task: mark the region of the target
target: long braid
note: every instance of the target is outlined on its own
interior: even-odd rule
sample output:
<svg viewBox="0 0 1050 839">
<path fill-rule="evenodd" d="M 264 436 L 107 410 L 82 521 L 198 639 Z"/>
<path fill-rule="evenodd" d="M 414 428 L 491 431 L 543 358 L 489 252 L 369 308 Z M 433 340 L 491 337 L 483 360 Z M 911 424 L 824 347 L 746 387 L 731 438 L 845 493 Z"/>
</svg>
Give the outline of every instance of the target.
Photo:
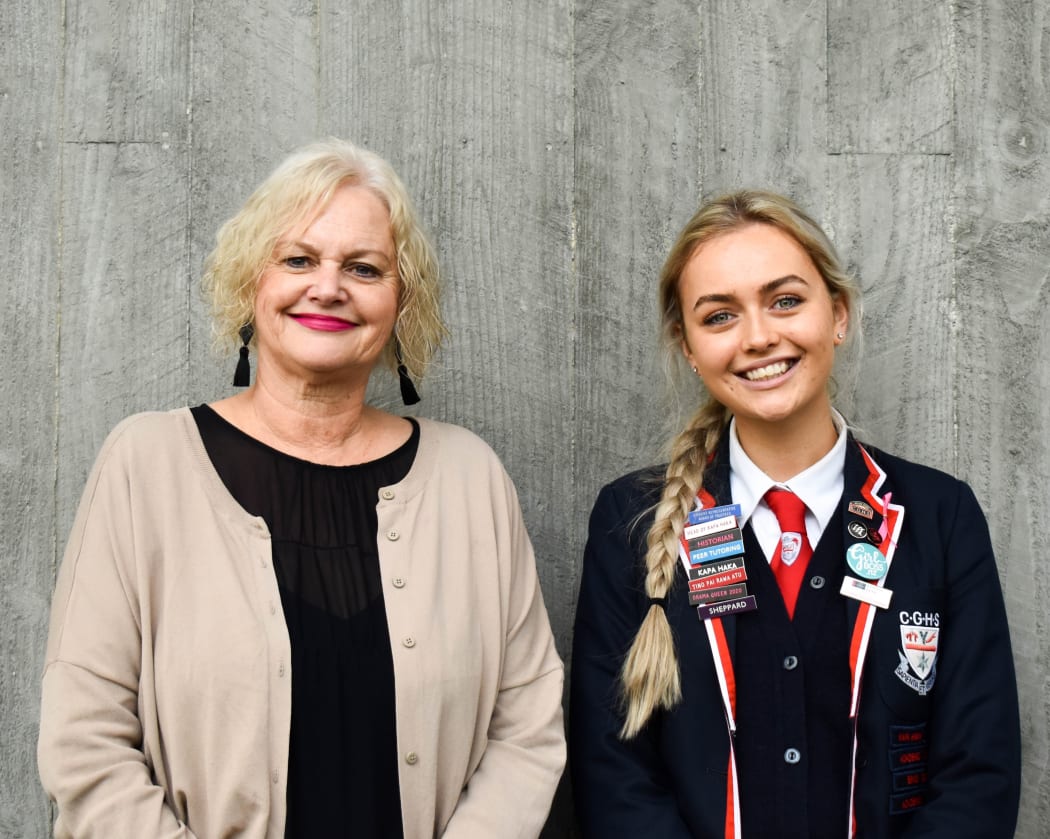
<svg viewBox="0 0 1050 839">
<path fill-rule="evenodd" d="M 701 484 L 708 457 L 715 447 L 727 420 L 726 408 L 710 398 L 697 412 L 687 426 L 674 440 L 661 498 L 655 509 L 654 520 L 647 536 L 646 573 L 646 593 L 650 598 L 661 599 L 666 597 L 672 585 L 678 560 L 678 540 Z M 658 708 L 671 709 L 681 700 L 680 672 L 671 628 L 664 609 L 654 603 L 649 609 L 633 642 L 623 666 L 621 676 L 626 713 L 620 736 L 626 740 L 636 735 Z"/>
</svg>

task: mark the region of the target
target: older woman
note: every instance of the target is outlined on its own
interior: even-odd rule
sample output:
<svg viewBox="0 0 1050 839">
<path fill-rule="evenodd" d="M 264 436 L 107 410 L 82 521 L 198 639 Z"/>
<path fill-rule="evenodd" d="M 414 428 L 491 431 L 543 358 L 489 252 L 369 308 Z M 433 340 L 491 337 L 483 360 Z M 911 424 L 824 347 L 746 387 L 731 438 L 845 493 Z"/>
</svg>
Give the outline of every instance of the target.
<svg viewBox="0 0 1050 839">
<path fill-rule="evenodd" d="M 57 581 L 44 677 L 39 762 L 44 785 L 57 804 L 56 837 L 525 837 L 539 834 L 565 759 L 560 706 L 562 677 L 514 487 L 492 451 L 474 435 L 455 426 L 389 414 L 365 403 L 366 386 L 377 365 L 398 369 L 407 399 L 441 337 L 435 260 L 398 177 L 381 158 L 343 141 L 306 146 L 284 162 L 221 230 L 205 276 L 220 334 L 243 341 L 237 379 L 246 383 L 248 346 L 257 349 L 257 376 L 249 389 L 209 405 L 130 417 L 110 433 L 88 481 Z"/>
</svg>

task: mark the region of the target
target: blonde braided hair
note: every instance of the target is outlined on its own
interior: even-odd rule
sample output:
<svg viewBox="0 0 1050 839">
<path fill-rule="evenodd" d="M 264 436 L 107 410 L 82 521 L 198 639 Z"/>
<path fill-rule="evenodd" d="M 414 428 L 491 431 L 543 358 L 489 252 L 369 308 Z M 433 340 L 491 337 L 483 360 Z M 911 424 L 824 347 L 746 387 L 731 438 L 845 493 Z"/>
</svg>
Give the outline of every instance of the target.
<svg viewBox="0 0 1050 839">
<path fill-rule="evenodd" d="M 716 237 L 753 224 L 768 224 L 788 234 L 805 250 L 824 279 L 833 300 L 842 300 L 853 315 L 854 328 L 850 330 L 850 340 L 859 341 L 859 290 L 854 280 L 843 270 L 833 246 L 817 223 L 789 199 L 770 192 L 743 191 L 719 197 L 703 205 L 680 233 L 661 271 L 659 291 L 664 349 L 671 361 L 682 359 L 683 315 L 678 289 L 679 279 L 686 265 L 698 248 Z M 660 500 L 654 508 L 654 519 L 647 536 L 645 589 L 649 599 L 665 600 L 675 579 L 679 537 L 702 483 L 707 461 L 716 448 L 730 418 L 727 408 L 706 394 L 701 406 L 672 443 Z M 663 606 L 654 602 L 649 608 L 629 650 L 620 674 L 626 717 L 619 736 L 626 740 L 636 735 L 659 708 L 669 710 L 681 701 L 681 680 L 674 638 Z"/>
<path fill-rule="evenodd" d="M 665 599 L 672 585 L 678 560 L 678 538 L 702 482 L 708 455 L 713 452 L 728 418 L 728 411 L 719 403 L 709 397 L 674 441 L 660 500 L 655 509 L 654 522 L 647 534 L 646 573 L 645 585 L 647 595 L 654 599 Z M 671 629 L 662 606 L 652 603 L 632 644 L 622 670 L 622 685 L 626 701 L 626 718 L 620 736 L 626 740 L 636 735 L 657 708 L 671 708 L 681 700 L 680 676 Z"/>
</svg>

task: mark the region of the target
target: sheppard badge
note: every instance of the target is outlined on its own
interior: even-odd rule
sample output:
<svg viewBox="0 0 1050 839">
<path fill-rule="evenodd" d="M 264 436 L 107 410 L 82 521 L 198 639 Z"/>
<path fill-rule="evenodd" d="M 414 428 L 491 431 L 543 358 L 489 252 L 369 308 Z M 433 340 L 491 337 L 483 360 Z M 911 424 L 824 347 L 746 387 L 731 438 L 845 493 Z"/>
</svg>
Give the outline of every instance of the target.
<svg viewBox="0 0 1050 839">
<path fill-rule="evenodd" d="M 905 684 L 917 692 L 920 696 L 924 696 L 932 690 L 936 676 L 936 659 L 940 630 L 936 627 L 922 626 L 903 622 L 900 626 L 902 650 L 898 652 L 900 661 L 895 673 Z"/>
</svg>

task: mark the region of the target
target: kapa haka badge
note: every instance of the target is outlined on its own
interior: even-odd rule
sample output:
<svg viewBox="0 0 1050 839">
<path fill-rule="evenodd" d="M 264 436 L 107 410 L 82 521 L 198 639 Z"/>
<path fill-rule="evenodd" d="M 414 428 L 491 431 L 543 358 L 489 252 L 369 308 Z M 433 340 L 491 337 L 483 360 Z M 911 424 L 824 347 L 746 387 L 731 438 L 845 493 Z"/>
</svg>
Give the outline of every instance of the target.
<svg viewBox="0 0 1050 839">
<path fill-rule="evenodd" d="M 922 696 L 926 695 L 933 687 L 936 676 L 936 660 L 940 628 L 901 623 L 900 628 L 902 647 L 898 652 L 900 661 L 895 673 L 903 682 Z"/>
</svg>

